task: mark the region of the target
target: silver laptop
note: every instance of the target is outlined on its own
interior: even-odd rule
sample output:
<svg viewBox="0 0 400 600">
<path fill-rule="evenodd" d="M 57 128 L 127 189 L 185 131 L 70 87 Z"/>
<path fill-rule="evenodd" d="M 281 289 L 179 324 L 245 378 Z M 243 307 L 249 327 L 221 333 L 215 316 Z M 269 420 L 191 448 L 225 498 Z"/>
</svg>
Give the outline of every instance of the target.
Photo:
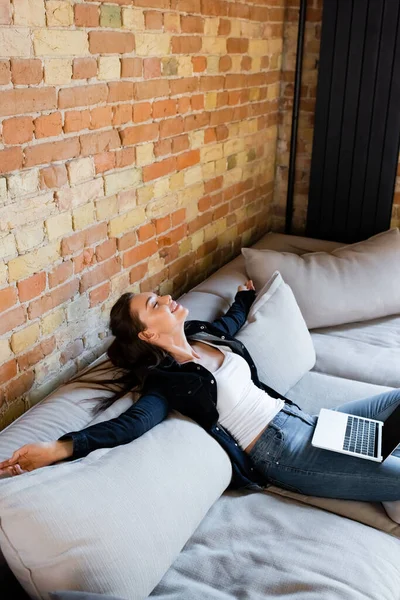
<svg viewBox="0 0 400 600">
<path fill-rule="evenodd" d="M 378 462 L 385 460 L 400 443 L 400 405 L 393 412 L 384 422 L 323 408 L 320 411 L 317 423 L 311 443 L 316 447 Z"/>
</svg>

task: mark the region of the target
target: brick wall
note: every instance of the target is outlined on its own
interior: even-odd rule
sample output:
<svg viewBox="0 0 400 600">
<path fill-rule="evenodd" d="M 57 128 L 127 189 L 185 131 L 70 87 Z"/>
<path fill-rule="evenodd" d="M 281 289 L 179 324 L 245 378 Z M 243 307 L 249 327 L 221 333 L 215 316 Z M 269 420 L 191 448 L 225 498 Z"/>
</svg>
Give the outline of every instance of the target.
<svg viewBox="0 0 400 600">
<path fill-rule="evenodd" d="M 178 296 L 239 253 L 241 246 L 254 241 L 271 226 L 279 105 L 285 0 L 117 0 L 106 3 L 47 0 L 0 0 L 0 430 L 105 350 L 110 307 L 122 292 L 155 289 Z"/>
</svg>

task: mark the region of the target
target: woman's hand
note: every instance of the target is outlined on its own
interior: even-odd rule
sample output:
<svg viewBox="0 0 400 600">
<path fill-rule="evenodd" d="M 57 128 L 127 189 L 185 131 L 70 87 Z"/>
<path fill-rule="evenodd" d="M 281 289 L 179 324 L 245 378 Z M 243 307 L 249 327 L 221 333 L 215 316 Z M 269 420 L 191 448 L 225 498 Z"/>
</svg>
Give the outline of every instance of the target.
<svg viewBox="0 0 400 600">
<path fill-rule="evenodd" d="M 251 290 L 255 290 L 254 284 L 253 284 L 252 280 L 247 280 L 245 285 L 239 285 L 238 290 L 239 291 Z"/>
<path fill-rule="evenodd" d="M 0 475 L 7 474 L 12 475 L 18 475 L 43 467 L 72 456 L 73 450 L 73 444 L 72 440 L 43 442 L 33 444 L 28 444 L 15 451 L 10 459 L 0 462 Z"/>
</svg>

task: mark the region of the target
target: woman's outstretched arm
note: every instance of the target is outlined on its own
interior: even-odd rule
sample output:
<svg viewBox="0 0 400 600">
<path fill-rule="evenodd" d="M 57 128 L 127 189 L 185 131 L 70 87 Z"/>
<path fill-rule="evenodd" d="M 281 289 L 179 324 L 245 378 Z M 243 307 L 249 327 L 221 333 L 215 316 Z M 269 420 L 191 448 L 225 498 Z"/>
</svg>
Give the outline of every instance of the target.
<svg viewBox="0 0 400 600">
<path fill-rule="evenodd" d="M 255 298 L 255 289 L 252 280 L 248 280 L 245 285 L 239 286 L 233 303 L 227 312 L 221 317 L 212 322 L 212 325 L 221 331 L 230 335 L 234 336 L 244 324 L 251 306 Z"/>
</svg>

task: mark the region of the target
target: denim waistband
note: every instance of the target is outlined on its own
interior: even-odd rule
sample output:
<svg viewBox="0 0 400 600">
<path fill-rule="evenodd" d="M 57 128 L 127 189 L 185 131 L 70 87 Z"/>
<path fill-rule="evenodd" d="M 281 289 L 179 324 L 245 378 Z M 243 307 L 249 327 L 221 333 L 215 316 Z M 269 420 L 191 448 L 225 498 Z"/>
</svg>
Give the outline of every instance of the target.
<svg viewBox="0 0 400 600">
<path fill-rule="evenodd" d="M 286 422 L 290 415 L 295 416 L 301 419 L 307 423 L 312 424 L 313 422 L 313 417 L 307 413 L 306 413 L 300 408 L 294 405 L 285 404 L 282 408 L 269 423 L 267 428 L 272 427 L 276 429 L 282 428 Z"/>
</svg>

